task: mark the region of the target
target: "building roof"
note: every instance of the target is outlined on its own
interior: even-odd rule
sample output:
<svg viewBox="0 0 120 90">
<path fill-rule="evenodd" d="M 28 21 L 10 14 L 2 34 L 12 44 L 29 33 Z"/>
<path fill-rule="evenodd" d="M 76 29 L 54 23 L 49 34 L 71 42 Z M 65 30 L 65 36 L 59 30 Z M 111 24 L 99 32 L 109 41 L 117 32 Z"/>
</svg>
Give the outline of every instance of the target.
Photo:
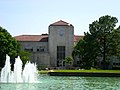
<svg viewBox="0 0 120 90">
<path fill-rule="evenodd" d="M 61 20 L 59 21 L 58 21 L 52 24 L 49 25 L 51 26 L 72 26 L 72 24 L 70 24 L 62 20 Z"/>
<path fill-rule="evenodd" d="M 48 42 L 48 35 L 21 35 L 13 37 L 18 41 L 26 41 L 39 42 Z"/>
<path fill-rule="evenodd" d="M 74 42 L 77 43 L 81 38 L 82 40 L 84 36 L 76 35 L 74 35 Z"/>
<path fill-rule="evenodd" d="M 18 41 L 22 41 L 35 42 L 48 42 L 48 35 L 44 34 L 40 35 L 23 35 L 15 36 L 14 38 Z M 74 42 L 76 43 L 85 36 L 82 36 L 74 35 Z"/>
</svg>

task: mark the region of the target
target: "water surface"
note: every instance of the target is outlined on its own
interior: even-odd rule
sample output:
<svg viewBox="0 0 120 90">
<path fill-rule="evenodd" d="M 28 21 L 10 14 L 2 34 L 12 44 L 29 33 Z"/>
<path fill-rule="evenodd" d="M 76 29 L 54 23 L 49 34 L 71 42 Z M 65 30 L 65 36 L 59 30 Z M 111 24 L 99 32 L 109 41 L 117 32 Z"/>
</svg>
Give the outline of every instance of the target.
<svg viewBox="0 0 120 90">
<path fill-rule="evenodd" d="M 0 83 L 0 90 L 120 90 L 120 78 L 118 77 L 114 78 L 116 77 L 70 77 L 66 76 L 68 77 L 62 76 L 63 77 L 59 76 L 53 76 L 43 75 L 39 75 L 39 83 L 23 84 L 24 83 L 20 84 L 11 84 L 13 83 L 6 84 Z"/>
</svg>

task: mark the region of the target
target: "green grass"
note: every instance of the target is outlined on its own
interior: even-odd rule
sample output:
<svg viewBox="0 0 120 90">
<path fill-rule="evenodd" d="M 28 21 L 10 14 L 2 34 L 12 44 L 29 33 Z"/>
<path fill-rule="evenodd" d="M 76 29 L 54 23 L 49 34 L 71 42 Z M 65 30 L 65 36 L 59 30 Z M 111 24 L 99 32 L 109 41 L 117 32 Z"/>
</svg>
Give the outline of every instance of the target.
<svg viewBox="0 0 120 90">
<path fill-rule="evenodd" d="M 120 73 L 120 70 L 53 70 L 56 72 L 82 72 L 95 73 Z"/>
<path fill-rule="evenodd" d="M 120 70 L 96 70 L 92 69 L 94 70 L 52 70 L 53 73 L 54 72 L 80 72 L 93 73 L 120 73 Z M 42 70 L 38 72 L 41 74 L 48 74 L 48 72 L 51 72 L 51 70 Z"/>
<path fill-rule="evenodd" d="M 51 71 L 46 70 L 41 70 L 37 73 L 42 74 L 49 74 L 47 73 Z"/>
</svg>

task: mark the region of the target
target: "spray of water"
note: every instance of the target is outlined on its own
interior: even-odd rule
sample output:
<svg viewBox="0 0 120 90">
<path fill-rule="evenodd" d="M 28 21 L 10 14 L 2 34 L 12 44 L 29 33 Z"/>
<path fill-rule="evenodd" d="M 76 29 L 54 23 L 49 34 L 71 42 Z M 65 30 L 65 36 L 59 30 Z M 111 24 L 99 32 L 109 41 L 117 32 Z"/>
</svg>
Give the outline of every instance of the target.
<svg viewBox="0 0 120 90">
<path fill-rule="evenodd" d="M 15 71 L 11 71 L 10 62 L 10 58 L 7 54 L 6 56 L 6 60 L 5 65 L 2 69 L 1 71 L 1 75 L 0 82 L 3 83 L 36 83 L 37 81 L 37 71 L 36 64 L 28 62 L 26 63 L 24 68 L 22 71 L 22 62 L 19 56 L 17 56 L 19 57 L 15 59 L 14 70 Z"/>
</svg>

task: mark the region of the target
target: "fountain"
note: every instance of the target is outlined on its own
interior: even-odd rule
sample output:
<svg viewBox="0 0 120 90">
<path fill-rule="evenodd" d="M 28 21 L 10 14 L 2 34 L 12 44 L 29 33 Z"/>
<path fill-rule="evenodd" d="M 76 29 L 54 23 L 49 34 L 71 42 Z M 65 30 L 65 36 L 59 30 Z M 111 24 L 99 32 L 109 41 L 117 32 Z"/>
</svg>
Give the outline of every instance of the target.
<svg viewBox="0 0 120 90">
<path fill-rule="evenodd" d="M 28 62 L 26 63 L 24 68 L 22 71 L 22 62 L 19 56 L 17 56 L 19 57 L 15 59 L 14 70 L 15 71 L 11 71 L 10 62 L 10 58 L 7 54 L 6 56 L 6 59 L 5 66 L 3 67 L 1 71 L 1 75 L 0 82 L 3 83 L 36 83 L 37 81 L 37 71 L 36 64 L 35 64 Z"/>
<path fill-rule="evenodd" d="M 1 72 L 0 90 L 59 90 L 78 90 L 104 90 L 120 90 L 120 78 L 116 77 L 110 78 L 112 77 L 77 77 L 68 76 L 66 77 L 62 76 L 56 77 L 58 76 L 51 76 L 42 74 L 37 77 L 39 78 L 36 78 L 37 68 L 36 70 L 36 65 L 32 64 L 29 62 L 27 62 L 23 70 L 22 69 L 22 63 L 19 57 L 17 58 L 16 58 L 14 66 L 14 71 L 11 71 L 10 63 L 10 59 L 9 56 L 6 56 L 6 60 L 5 65 Z M 37 80 L 37 84 L 36 82 Z"/>
</svg>

